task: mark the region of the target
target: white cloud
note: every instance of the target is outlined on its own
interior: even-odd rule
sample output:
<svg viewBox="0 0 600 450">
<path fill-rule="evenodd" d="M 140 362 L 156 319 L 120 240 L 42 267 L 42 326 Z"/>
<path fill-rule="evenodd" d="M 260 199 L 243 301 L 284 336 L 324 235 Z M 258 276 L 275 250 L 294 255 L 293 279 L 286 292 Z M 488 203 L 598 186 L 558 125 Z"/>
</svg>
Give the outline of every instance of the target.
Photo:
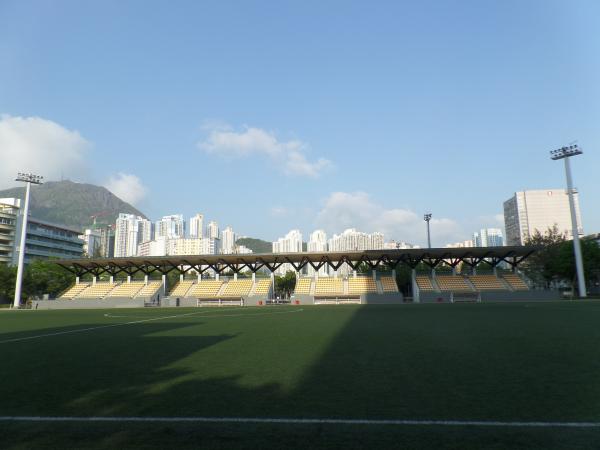
<svg viewBox="0 0 600 450">
<path fill-rule="evenodd" d="M 332 165 L 330 161 L 324 158 L 319 158 L 315 161 L 309 161 L 306 154 L 309 146 L 300 140 L 279 141 L 274 133 L 258 128 L 246 126 L 239 132 L 224 124 L 208 123 L 202 128 L 208 132 L 206 139 L 198 143 L 199 148 L 209 154 L 217 155 L 229 160 L 253 156 L 265 156 L 277 164 L 281 164 L 285 173 L 289 175 L 307 176 L 315 178 Z"/>
<path fill-rule="evenodd" d="M 119 198 L 133 205 L 137 205 L 145 196 L 147 192 L 146 188 L 141 182 L 140 178 L 132 174 L 118 173 L 118 174 L 111 176 L 104 186 Z"/>
<path fill-rule="evenodd" d="M 54 180 L 63 178 L 80 179 L 87 169 L 86 158 L 90 143 L 83 138 L 77 131 L 70 130 L 52 121 L 37 117 L 21 117 L 6 115 L 1 115 L 0 120 L 0 183 L 1 188 L 12 186 L 18 172 L 31 172 L 44 176 L 45 180 Z"/>
<path fill-rule="evenodd" d="M 358 191 L 353 193 L 341 192 L 335 192 L 329 195 L 325 200 L 322 208 L 316 216 L 316 225 L 322 227 L 329 233 L 339 233 L 347 228 L 356 228 L 360 231 L 371 232 L 379 231 L 385 235 L 386 240 L 393 239 L 423 245 L 426 240 L 426 230 L 422 215 L 410 210 L 398 208 L 387 209 L 373 201 L 367 193 Z M 448 243 L 464 239 L 464 233 L 458 223 L 451 219 L 434 217 L 431 221 L 432 239 L 432 245 L 441 247 Z"/>
</svg>

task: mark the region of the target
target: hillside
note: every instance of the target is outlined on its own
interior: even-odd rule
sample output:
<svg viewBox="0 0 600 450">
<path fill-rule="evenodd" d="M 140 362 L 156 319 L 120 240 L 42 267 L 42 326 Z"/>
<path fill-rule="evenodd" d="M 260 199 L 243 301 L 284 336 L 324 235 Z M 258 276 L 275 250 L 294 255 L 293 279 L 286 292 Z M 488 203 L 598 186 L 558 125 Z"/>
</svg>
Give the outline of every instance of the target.
<svg viewBox="0 0 600 450">
<path fill-rule="evenodd" d="M 38 219 L 81 229 L 90 226 L 93 222 L 92 215 L 102 213 L 97 219 L 97 223 L 102 224 L 114 223 L 119 213 L 127 213 L 136 214 L 145 217 L 140 211 L 117 197 L 104 187 L 89 184 L 66 181 L 48 182 L 38 186 L 32 186 L 30 204 L 30 215 Z M 25 187 L 17 187 L 0 191 L 0 198 L 14 197 L 24 199 Z"/>
<path fill-rule="evenodd" d="M 236 241 L 236 245 L 243 245 L 252 250 L 253 253 L 272 253 L 272 243 L 264 240 L 246 237 L 247 238 L 241 238 Z"/>
</svg>

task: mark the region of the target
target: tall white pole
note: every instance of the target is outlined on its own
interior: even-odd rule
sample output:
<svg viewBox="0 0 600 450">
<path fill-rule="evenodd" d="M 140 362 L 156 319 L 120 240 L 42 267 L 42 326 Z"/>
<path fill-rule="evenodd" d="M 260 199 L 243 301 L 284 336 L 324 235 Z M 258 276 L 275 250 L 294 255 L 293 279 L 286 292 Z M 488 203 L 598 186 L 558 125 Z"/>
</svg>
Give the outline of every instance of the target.
<svg viewBox="0 0 600 450">
<path fill-rule="evenodd" d="M 587 297 L 586 286 L 584 274 L 582 257 L 580 241 L 578 231 L 578 227 L 573 190 L 573 186 L 570 166 L 569 157 L 564 158 L 568 193 L 572 226 L 573 241 L 575 258 L 578 284 L 579 296 L 583 298 Z"/>
<path fill-rule="evenodd" d="M 14 308 L 19 308 L 21 303 L 22 280 L 26 243 L 27 227 L 29 203 L 30 191 L 31 182 L 27 182 L 26 187 L 25 202 L 22 217 L 22 228 L 19 249 L 16 283 L 15 289 Z"/>
</svg>

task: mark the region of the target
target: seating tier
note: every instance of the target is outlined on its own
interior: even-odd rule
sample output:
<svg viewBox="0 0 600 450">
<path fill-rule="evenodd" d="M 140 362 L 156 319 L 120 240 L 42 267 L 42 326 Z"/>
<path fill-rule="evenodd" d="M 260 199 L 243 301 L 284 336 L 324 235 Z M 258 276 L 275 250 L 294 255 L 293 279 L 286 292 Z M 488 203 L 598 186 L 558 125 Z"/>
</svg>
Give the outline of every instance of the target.
<svg viewBox="0 0 600 450">
<path fill-rule="evenodd" d="M 435 289 L 431 280 L 428 276 L 418 275 L 420 276 L 416 276 L 416 281 L 418 288 L 422 291 L 433 291 L 437 290 Z"/>
<path fill-rule="evenodd" d="M 103 298 L 112 290 L 117 286 L 117 284 L 105 282 L 101 282 L 99 283 L 93 284 L 88 287 L 79 294 L 76 298 Z"/>
<path fill-rule="evenodd" d="M 359 294 L 376 293 L 378 292 L 377 285 L 375 281 L 372 277 L 365 276 L 363 277 L 353 277 L 348 279 L 348 294 Z"/>
<path fill-rule="evenodd" d="M 494 275 L 471 275 L 467 277 L 475 287 L 475 289 L 479 291 L 502 290 L 507 290 L 507 289 L 503 282 L 498 278 Z"/>
<path fill-rule="evenodd" d="M 251 279 L 243 279 L 241 280 L 230 280 L 225 286 L 223 294 L 220 296 L 225 297 L 239 297 L 248 296 L 252 287 L 253 283 Z"/>
<path fill-rule="evenodd" d="M 130 282 L 128 283 L 123 283 L 114 288 L 106 297 L 127 297 L 132 298 L 145 286 L 144 282 Z"/>
<path fill-rule="evenodd" d="M 90 283 L 78 283 L 80 284 L 75 284 L 68 289 L 67 291 L 62 294 L 59 298 L 66 299 L 71 299 L 75 297 L 88 287 L 89 287 Z"/>
<path fill-rule="evenodd" d="M 316 280 L 315 295 L 343 295 L 343 286 L 342 279 L 336 278 L 321 277 Z"/>
<path fill-rule="evenodd" d="M 178 283 L 171 291 L 169 295 L 173 297 L 181 297 L 185 296 L 185 295 L 195 282 L 191 280 L 183 280 Z"/>
<path fill-rule="evenodd" d="M 146 285 L 138 292 L 137 297 L 151 297 L 155 295 L 162 285 L 162 282 L 158 281 L 152 281 L 154 282 L 150 282 Z"/>
<path fill-rule="evenodd" d="M 437 283 L 441 291 L 462 292 L 473 292 L 473 290 L 467 283 L 465 279 L 461 276 L 440 275 L 436 277 Z"/>
<path fill-rule="evenodd" d="M 224 282 L 220 280 L 203 280 L 198 283 L 194 285 L 188 293 L 186 297 L 211 298 L 216 298 Z"/>
<path fill-rule="evenodd" d="M 507 273 L 502 275 L 502 276 L 510 285 L 513 289 L 513 290 L 520 291 L 529 290 L 528 286 L 525 282 L 519 275 L 511 273 Z"/>
<path fill-rule="evenodd" d="M 310 278 L 301 278 L 297 280 L 297 281 L 294 292 L 297 294 L 309 295 L 310 293 L 311 288 L 312 284 L 312 279 Z"/>
<path fill-rule="evenodd" d="M 270 279 L 261 279 L 256 282 L 255 286 L 254 295 L 264 295 L 268 294 L 271 288 L 271 284 L 272 284 Z"/>
<path fill-rule="evenodd" d="M 394 278 L 390 276 L 384 276 L 380 278 L 380 280 L 383 290 L 383 292 L 398 292 L 398 287 Z"/>
</svg>

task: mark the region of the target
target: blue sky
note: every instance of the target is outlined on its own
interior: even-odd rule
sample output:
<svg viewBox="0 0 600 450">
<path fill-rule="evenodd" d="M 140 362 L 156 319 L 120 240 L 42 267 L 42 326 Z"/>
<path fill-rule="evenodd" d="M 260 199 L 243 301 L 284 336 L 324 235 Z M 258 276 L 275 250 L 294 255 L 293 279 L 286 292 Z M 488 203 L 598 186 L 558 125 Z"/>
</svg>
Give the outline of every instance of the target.
<svg viewBox="0 0 600 450">
<path fill-rule="evenodd" d="M 503 202 L 517 190 L 564 187 L 563 165 L 549 159 L 548 151 L 577 139 L 585 154 L 573 161 L 574 177 L 581 194 L 583 225 L 586 232 L 600 232 L 598 167 L 600 138 L 600 36 L 597 32 L 600 3 L 591 1 L 279 2 L 72 2 L 0 1 L 0 157 L 11 162 L 0 169 L 0 186 L 9 186 L 14 170 L 36 170 L 51 179 L 67 178 L 109 186 L 153 218 L 176 212 L 191 216 L 199 211 L 244 235 L 274 239 L 297 227 L 306 235 L 318 226 L 335 233 L 350 226 L 421 244 L 425 241 L 422 213 L 430 209 L 435 219 L 432 226 L 434 246 L 464 239 L 481 226 L 498 226 Z"/>
</svg>

